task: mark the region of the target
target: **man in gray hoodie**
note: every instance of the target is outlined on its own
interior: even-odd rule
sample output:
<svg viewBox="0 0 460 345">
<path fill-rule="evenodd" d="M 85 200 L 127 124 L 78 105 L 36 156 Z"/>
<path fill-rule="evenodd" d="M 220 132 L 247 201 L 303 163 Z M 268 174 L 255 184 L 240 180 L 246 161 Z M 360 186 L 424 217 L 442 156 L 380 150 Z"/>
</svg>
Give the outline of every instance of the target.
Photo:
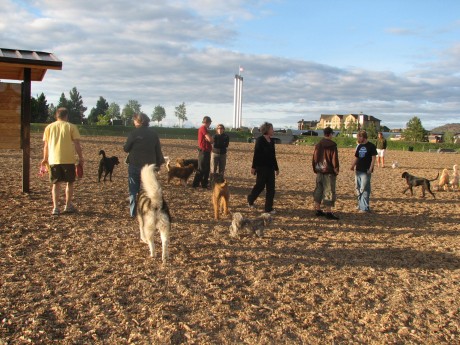
<svg viewBox="0 0 460 345">
<path fill-rule="evenodd" d="M 334 132 L 329 126 L 324 129 L 324 137 L 315 147 L 312 159 L 312 164 L 313 170 L 316 175 L 316 186 L 313 194 L 316 214 L 315 215 L 319 217 L 323 216 L 328 219 L 335 220 L 340 220 L 337 216 L 332 213 L 336 198 L 336 178 L 339 172 L 339 162 L 337 145 L 332 139 Z M 321 203 L 323 204 L 325 211 L 321 210 Z"/>
</svg>

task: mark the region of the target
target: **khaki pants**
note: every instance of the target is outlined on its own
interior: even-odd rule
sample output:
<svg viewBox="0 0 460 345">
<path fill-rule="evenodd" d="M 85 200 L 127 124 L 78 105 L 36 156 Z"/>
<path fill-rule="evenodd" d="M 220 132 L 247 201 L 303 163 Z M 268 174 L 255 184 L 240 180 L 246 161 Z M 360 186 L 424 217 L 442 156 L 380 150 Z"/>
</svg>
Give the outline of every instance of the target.
<svg viewBox="0 0 460 345">
<path fill-rule="evenodd" d="M 323 205 L 333 207 L 335 203 L 336 199 L 336 174 L 327 174 L 317 173 L 316 180 L 316 186 L 313 194 L 314 196 L 314 201 L 319 204 L 323 203 Z"/>
</svg>

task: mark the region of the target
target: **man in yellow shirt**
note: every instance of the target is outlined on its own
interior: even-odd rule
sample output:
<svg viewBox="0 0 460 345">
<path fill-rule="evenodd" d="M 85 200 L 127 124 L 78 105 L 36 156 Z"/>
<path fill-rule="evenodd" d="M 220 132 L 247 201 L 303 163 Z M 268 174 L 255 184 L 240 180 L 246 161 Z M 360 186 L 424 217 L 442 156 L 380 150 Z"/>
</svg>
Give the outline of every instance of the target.
<svg viewBox="0 0 460 345">
<path fill-rule="evenodd" d="M 58 108 L 56 112 L 56 121 L 48 125 L 45 129 L 43 137 L 44 144 L 42 165 L 49 166 L 49 174 L 52 185 L 52 194 L 53 208 L 52 215 L 59 215 L 59 197 L 61 185 L 64 181 L 66 183 L 65 196 L 65 205 L 64 213 L 72 213 L 76 211 L 72 203 L 73 192 L 74 190 L 73 184 L 76 176 L 75 167 L 76 162 L 75 155 L 75 151 L 78 155 L 78 163 L 83 167 L 83 157 L 80 142 L 80 134 L 77 127 L 68 121 L 68 112 L 66 108 Z"/>
</svg>

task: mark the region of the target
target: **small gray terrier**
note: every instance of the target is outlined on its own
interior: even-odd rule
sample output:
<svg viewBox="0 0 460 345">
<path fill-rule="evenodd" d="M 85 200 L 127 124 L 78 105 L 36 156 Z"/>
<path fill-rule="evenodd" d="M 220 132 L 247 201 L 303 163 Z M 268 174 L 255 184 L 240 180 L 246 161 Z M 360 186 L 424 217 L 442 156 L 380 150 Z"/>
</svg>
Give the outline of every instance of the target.
<svg viewBox="0 0 460 345">
<path fill-rule="evenodd" d="M 233 219 L 231 224 L 229 228 L 231 237 L 238 237 L 241 235 L 250 235 L 254 234 L 260 237 L 264 237 L 264 228 L 269 226 L 272 220 L 271 213 L 264 213 L 259 217 L 252 219 L 245 218 L 241 213 L 238 212 L 233 214 Z"/>
</svg>

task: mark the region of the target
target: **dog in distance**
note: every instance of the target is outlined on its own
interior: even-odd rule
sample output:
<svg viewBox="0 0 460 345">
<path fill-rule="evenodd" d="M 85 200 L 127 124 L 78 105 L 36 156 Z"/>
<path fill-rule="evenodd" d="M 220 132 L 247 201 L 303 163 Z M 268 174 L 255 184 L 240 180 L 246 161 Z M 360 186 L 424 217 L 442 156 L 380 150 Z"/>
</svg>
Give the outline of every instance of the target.
<svg viewBox="0 0 460 345">
<path fill-rule="evenodd" d="M 437 180 L 439 176 L 439 171 L 435 178 L 430 180 L 430 179 L 419 177 L 412 175 L 407 172 L 403 172 L 402 177 L 403 178 L 405 179 L 408 186 L 407 188 L 403 190 L 403 194 L 405 194 L 409 189 L 411 193 L 411 196 L 413 196 L 413 187 L 421 186 L 422 188 L 422 197 L 425 197 L 425 193 L 426 189 L 435 199 L 435 195 L 431 192 L 430 182 Z"/>
<path fill-rule="evenodd" d="M 195 170 L 199 169 L 198 168 L 198 159 L 188 159 L 178 158 L 176 161 L 176 166 L 179 167 L 185 167 L 191 164 L 193 164 Z"/>
<path fill-rule="evenodd" d="M 455 190 L 459 190 L 460 178 L 457 164 L 454 164 L 453 167 L 453 172 L 451 176 L 451 179 L 449 183 L 450 187 L 455 191 Z"/>
<path fill-rule="evenodd" d="M 241 213 L 238 212 L 233 214 L 232 224 L 229 227 L 231 237 L 238 237 L 242 235 L 252 235 L 254 234 L 259 237 L 264 237 L 264 229 L 268 227 L 272 223 L 272 218 L 270 213 L 263 213 L 261 216 L 254 219 L 250 219 L 243 216 Z"/>
<path fill-rule="evenodd" d="M 174 166 L 170 166 L 170 162 L 167 162 L 166 166 L 167 168 L 167 174 L 168 176 L 167 181 L 169 184 L 171 180 L 175 178 L 179 179 L 181 184 L 185 187 L 189 178 L 194 171 L 195 169 L 193 165 L 194 164 L 188 164 L 190 165 L 184 167 Z"/>
<path fill-rule="evenodd" d="M 437 190 L 439 190 L 443 189 L 444 191 L 448 191 L 449 187 L 449 182 L 450 176 L 449 178 L 449 173 L 448 169 L 443 169 L 443 170 L 439 179 Z"/>
<path fill-rule="evenodd" d="M 102 155 L 102 157 L 99 163 L 98 176 L 98 181 L 99 183 L 104 172 L 104 176 L 103 180 L 105 183 L 106 178 L 109 174 L 109 178 L 111 182 L 112 180 L 112 174 L 115 166 L 120 164 L 118 157 L 114 156 L 110 157 L 106 157 L 105 151 L 104 150 L 100 150 L 98 155 Z"/>
<path fill-rule="evenodd" d="M 228 207 L 230 195 L 227 181 L 222 174 L 216 173 L 211 174 L 212 196 L 212 200 L 214 212 L 214 219 L 218 220 L 222 212 L 224 216 L 227 216 L 229 213 Z"/>
<path fill-rule="evenodd" d="M 160 234 L 162 246 L 162 261 L 165 265 L 169 256 L 168 250 L 171 226 L 171 218 L 168 206 L 163 197 L 162 188 L 158 180 L 155 170 L 155 165 L 145 165 L 141 171 L 141 189 L 137 197 L 137 206 L 136 208 L 140 231 L 140 237 L 143 242 L 148 244 L 150 251 L 150 256 L 154 258 L 155 249 L 154 240 L 156 229 Z"/>
</svg>

